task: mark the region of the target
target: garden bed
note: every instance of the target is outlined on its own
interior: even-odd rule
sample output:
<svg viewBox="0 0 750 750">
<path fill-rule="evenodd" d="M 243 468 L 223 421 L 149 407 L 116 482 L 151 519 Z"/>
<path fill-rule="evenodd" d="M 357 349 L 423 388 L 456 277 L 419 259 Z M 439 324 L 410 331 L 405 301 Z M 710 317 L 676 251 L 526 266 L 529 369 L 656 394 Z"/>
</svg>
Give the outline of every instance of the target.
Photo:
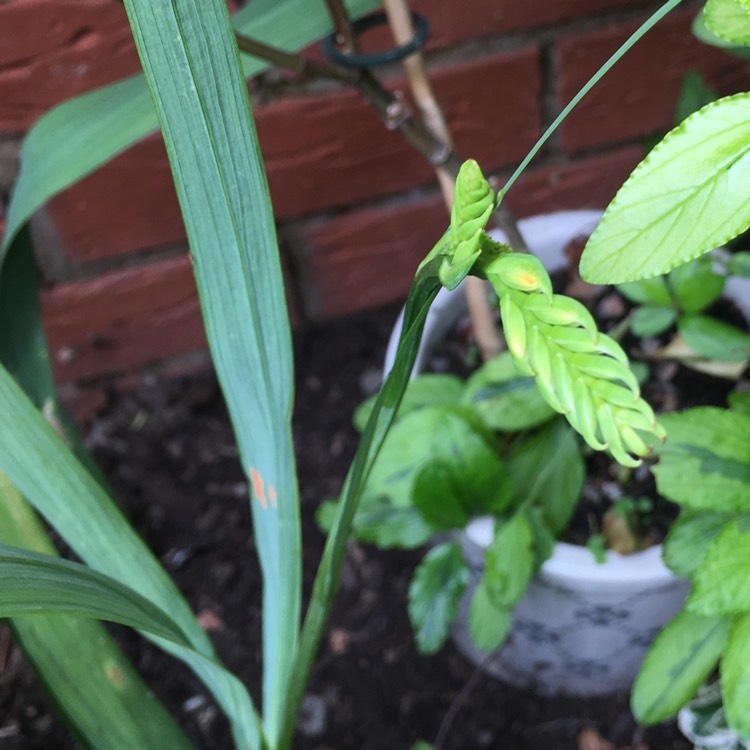
<svg viewBox="0 0 750 750">
<path fill-rule="evenodd" d="M 381 552 L 372 547 L 351 543 L 329 628 L 313 673 L 296 748 L 304 750 L 408 750 L 415 739 L 440 740 L 442 750 L 497 748 L 504 750 L 611 750 L 615 747 L 657 750 L 688 750 L 691 746 L 672 725 L 641 730 L 633 722 L 626 695 L 587 701 L 535 697 L 479 674 L 451 645 L 429 658 L 416 653 L 406 612 L 406 590 L 420 553 Z M 246 491 L 226 413 L 213 377 L 205 375 L 164 383 L 144 383 L 133 392 L 113 399 L 88 438 L 128 515 L 176 579 L 214 638 L 220 657 L 258 696 L 260 669 L 260 581 L 253 546 Z M 298 389 L 294 425 L 301 486 L 306 592 L 309 588 L 324 541 L 312 517 L 319 501 L 336 496 L 358 439 L 349 422 L 354 407 L 377 386 L 385 345 L 397 312 L 392 306 L 297 335 L 295 345 Z M 227 726 L 202 687 L 186 669 L 125 629 L 115 628 L 123 644 L 154 689 L 186 727 L 201 749 L 230 750 Z M 67 750 L 74 747 L 27 667 L 10 653 L 4 661 L 0 635 L 0 750 Z M 599 737 L 615 744 L 599 744 Z"/>
</svg>

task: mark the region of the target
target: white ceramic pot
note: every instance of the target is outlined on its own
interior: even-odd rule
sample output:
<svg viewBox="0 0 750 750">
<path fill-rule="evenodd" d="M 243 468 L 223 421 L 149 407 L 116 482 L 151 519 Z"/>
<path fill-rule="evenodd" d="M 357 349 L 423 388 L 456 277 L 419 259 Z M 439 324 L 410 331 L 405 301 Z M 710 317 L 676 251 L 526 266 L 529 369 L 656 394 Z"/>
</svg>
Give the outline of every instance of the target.
<svg viewBox="0 0 750 750">
<path fill-rule="evenodd" d="M 492 540 L 493 519 L 476 519 L 466 528 L 462 541 L 464 553 L 472 573 L 472 581 L 452 635 L 459 650 L 490 673 L 516 685 L 533 689 L 541 694 L 595 695 L 627 690 L 632 684 L 646 651 L 661 628 L 679 611 L 689 588 L 688 581 L 675 578 L 661 561 L 661 546 L 626 556 L 609 551 L 605 563 L 597 563 L 589 549 L 565 543 L 557 543 L 550 559 L 545 562 L 515 611 L 509 637 L 503 646 L 489 656 L 475 648 L 468 633 L 468 598 L 482 575 L 484 552 Z M 601 216 L 601 211 L 572 211 L 540 216 L 520 221 L 520 229 L 528 244 L 552 272 L 567 262 L 563 251 L 572 239 L 590 234 Z M 442 289 L 428 315 L 414 373 L 422 370 L 425 356 L 466 311 L 465 296 L 460 289 L 453 292 Z M 389 342 L 384 371 L 390 371 L 400 330 L 400 319 Z"/>
</svg>

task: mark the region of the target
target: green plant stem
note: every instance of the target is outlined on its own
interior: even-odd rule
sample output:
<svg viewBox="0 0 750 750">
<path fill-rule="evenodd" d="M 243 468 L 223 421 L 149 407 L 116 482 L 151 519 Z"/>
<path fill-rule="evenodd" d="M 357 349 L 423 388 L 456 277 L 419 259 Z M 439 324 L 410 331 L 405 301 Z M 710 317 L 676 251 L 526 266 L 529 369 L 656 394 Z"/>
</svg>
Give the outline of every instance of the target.
<svg viewBox="0 0 750 750">
<path fill-rule="evenodd" d="M 654 26 L 672 10 L 678 6 L 682 0 L 669 0 L 665 4 L 651 15 L 599 69 L 574 97 L 555 119 L 525 157 L 503 187 L 502 194 L 506 194 L 546 142 L 575 107 L 617 62 Z"/>
<path fill-rule="evenodd" d="M 393 421 L 409 380 L 419 347 L 424 320 L 428 310 L 441 286 L 436 273 L 443 258 L 433 250 L 433 260 L 422 265 L 413 284 L 405 309 L 403 327 L 395 362 L 374 406 L 343 487 L 338 515 L 329 534 L 316 576 L 310 602 L 305 617 L 295 663 L 284 707 L 283 732 L 275 750 L 288 750 L 292 742 L 296 720 L 304 692 L 338 585 L 346 544 L 350 536 L 353 520 L 367 479 L 387 433 Z M 449 241 L 447 231 L 435 249 Z"/>
</svg>

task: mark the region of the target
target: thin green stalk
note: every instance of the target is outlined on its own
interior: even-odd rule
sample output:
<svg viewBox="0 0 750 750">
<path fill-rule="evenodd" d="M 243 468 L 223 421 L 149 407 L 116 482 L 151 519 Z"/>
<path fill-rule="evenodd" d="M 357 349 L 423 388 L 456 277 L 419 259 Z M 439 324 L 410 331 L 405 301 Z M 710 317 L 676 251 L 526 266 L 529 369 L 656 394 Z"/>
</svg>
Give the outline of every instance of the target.
<svg viewBox="0 0 750 750">
<path fill-rule="evenodd" d="M 522 161 L 506 183 L 500 194 L 505 195 L 540 150 L 559 126 L 583 98 L 635 44 L 654 26 L 672 10 L 678 6 L 682 0 L 669 0 L 665 4 L 650 16 L 600 68 L 573 98 L 552 123 Z"/>
<path fill-rule="evenodd" d="M 287 750 L 291 747 L 296 721 L 304 692 L 337 588 L 346 544 L 350 536 L 352 523 L 368 476 L 394 418 L 409 380 L 419 347 L 425 316 L 440 287 L 436 271 L 442 259 L 436 254 L 434 261 L 421 266 L 413 285 L 405 308 L 402 331 L 394 365 L 377 399 L 344 485 L 338 515 L 329 533 L 316 576 L 310 603 L 305 616 L 300 642 L 284 707 L 283 733 L 275 750 Z M 447 241 L 447 232 L 438 243 L 437 248 Z"/>
</svg>

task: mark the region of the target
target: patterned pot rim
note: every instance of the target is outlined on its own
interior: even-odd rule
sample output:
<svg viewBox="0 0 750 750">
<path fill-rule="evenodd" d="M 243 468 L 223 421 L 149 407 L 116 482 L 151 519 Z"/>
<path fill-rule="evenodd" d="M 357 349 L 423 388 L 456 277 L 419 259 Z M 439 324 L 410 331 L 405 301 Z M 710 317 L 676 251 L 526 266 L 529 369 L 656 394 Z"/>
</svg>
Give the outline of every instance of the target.
<svg viewBox="0 0 750 750">
<path fill-rule="evenodd" d="M 661 558 L 662 546 L 657 545 L 630 555 L 623 555 L 607 550 L 605 562 L 599 563 L 587 547 L 556 541 L 552 555 L 542 566 L 538 575 L 545 581 L 570 587 L 601 587 L 610 589 L 614 586 L 618 587 L 637 588 L 658 586 L 674 581 L 674 576 L 664 564 Z M 474 519 L 468 524 L 462 535 L 463 544 L 471 545 L 482 555 L 491 542 L 494 528 L 494 519 L 488 516 Z"/>
</svg>

